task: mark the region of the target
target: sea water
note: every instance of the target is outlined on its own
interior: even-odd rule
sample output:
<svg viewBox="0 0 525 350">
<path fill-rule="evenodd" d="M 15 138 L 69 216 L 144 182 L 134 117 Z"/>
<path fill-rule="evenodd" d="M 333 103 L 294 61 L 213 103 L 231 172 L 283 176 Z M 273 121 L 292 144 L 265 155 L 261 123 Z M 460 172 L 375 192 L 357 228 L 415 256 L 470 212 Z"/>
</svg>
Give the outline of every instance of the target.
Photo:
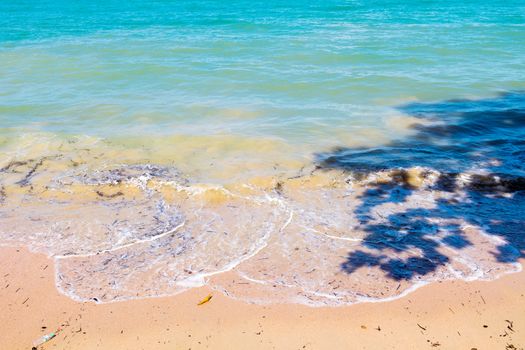
<svg viewBox="0 0 525 350">
<path fill-rule="evenodd" d="M 230 296 L 252 302 L 288 302 L 333 306 L 398 297 L 427 282 L 449 279 L 489 279 L 520 269 L 519 260 L 525 252 L 525 76 L 525 3 L 521 1 L 366 1 L 126 1 L 39 1 L 0 2 L 0 245 L 22 245 L 55 258 L 58 290 L 75 299 L 105 302 L 173 294 L 206 284 Z"/>
</svg>

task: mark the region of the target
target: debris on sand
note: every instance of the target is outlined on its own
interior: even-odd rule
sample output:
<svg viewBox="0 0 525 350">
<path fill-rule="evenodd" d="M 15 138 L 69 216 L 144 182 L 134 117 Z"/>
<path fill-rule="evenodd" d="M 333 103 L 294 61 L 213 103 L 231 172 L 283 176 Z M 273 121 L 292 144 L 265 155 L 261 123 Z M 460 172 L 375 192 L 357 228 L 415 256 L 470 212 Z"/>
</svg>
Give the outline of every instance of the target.
<svg viewBox="0 0 525 350">
<path fill-rule="evenodd" d="M 199 306 L 209 302 L 212 298 L 213 296 L 214 295 L 210 294 L 209 295 L 202 299 L 197 305 Z"/>
<path fill-rule="evenodd" d="M 49 341 L 57 336 L 57 335 L 60 331 L 60 329 L 57 329 L 56 331 L 42 336 L 34 341 L 33 342 L 33 350 L 37 349 L 37 347 Z"/>
</svg>

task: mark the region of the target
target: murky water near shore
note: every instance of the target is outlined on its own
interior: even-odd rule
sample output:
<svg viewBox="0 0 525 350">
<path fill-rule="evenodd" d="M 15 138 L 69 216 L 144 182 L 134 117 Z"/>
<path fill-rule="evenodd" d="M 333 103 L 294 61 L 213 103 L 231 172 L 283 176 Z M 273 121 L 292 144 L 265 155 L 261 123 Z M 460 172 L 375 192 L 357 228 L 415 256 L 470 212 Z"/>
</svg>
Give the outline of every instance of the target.
<svg viewBox="0 0 525 350">
<path fill-rule="evenodd" d="M 188 176 L 173 165 L 140 164 L 141 154 L 110 148 L 107 144 L 76 138 L 52 148 L 53 142 L 45 142 L 47 154 L 31 157 L 17 155 L 0 167 L 2 183 L 0 215 L 0 238 L 4 245 L 25 245 L 54 257 L 56 264 L 56 280 L 58 289 L 75 300 L 105 302 L 175 294 L 193 287 L 208 284 L 232 297 L 256 303 L 292 302 L 315 306 L 326 305 L 335 306 L 367 301 L 390 300 L 429 282 L 451 279 L 488 279 L 522 269 L 518 262 L 525 248 L 524 240 L 525 179 L 519 166 L 523 142 L 506 135 L 505 142 L 514 144 L 509 159 L 499 144 L 484 133 L 476 149 L 460 156 L 465 169 L 458 173 L 448 172 L 450 152 L 421 164 L 410 144 L 420 142 L 422 132 L 433 136 L 436 125 L 423 121 L 415 135 L 403 139 L 404 146 L 391 144 L 366 150 L 375 153 L 385 149 L 382 169 L 372 162 L 354 164 L 365 151 L 363 147 L 333 150 L 332 155 L 320 154 L 318 160 L 295 169 L 291 167 L 272 176 L 258 176 L 240 181 L 202 182 Z M 428 141 L 418 151 L 434 152 L 445 145 L 441 136 L 438 143 Z M 411 167 L 388 167 L 389 157 L 414 161 Z M 513 119 L 512 133 L 524 127 L 522 110 Z M 469 140 L 476 140 L 476 128 L 469 128 Z M 476 153 L 470 168 L 466 163 L 471 152 Z M 495 122 L 506 124 L 509 119 L 495 118 Z M 459 145 L 455 145 L 456 153 L 466 151 Z M 121 157 L 118 165 L 113 159 L 117 154 Z M 481 154 L 487 162 L 477 161 Z"/>
</svg>

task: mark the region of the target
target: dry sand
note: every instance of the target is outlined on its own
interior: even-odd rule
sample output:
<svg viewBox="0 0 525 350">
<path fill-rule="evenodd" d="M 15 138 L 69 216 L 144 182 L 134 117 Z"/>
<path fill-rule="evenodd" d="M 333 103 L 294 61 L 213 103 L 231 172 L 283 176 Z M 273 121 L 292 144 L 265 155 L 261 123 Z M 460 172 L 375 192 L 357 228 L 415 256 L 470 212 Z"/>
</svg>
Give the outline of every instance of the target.
<svg viewBox="0 0 525 350">
<path fill-rule="evenodd" d="M 58 327 L 63 327 L 58 336 L 39 348 L 44 349 L 252 349 L 507 349 L 522 349 L 525 345 L 525 272 L 512 274 L 491 282 L 472 282 L 452 281 L 428 285 L 398 300 L 378 303 L 368 303 L 336 308 L 312 308 L 299 305 L 254 305 L 234 300 L 206 288 L 194 289 L 176 296 L 106 304 L 78 303 L 58 293 L 54 285 L 54 269 L 52 261 L 43 255 L 31 253 L 24 249 L 0 248 L 0 350 L 31 349 L 32 341 Z M 210 293 L 214 293 L 211 301 L 201 306 L 196 303 Z"/>
</svg>

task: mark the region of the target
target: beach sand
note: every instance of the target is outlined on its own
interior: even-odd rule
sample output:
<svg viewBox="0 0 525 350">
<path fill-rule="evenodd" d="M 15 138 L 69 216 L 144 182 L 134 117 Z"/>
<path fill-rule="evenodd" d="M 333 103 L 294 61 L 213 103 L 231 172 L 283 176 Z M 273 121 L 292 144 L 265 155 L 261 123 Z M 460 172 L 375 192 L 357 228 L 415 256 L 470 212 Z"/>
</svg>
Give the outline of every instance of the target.
<svg viewBox="0 0 525 350">
<path fill-rule="evenodd" d="M 507 275 L 492 282 L 477 281 L 473 282 L 451 281 L 427 285 L 400 299 L 386 302 L 358 304 L 346 307 L 330 308 L 313 308 L 300 305 L 255 305 L 231 299 L 206 287 L 191 290 L 175 296 L 102 304 L 76 302 L 60 294 L 55 287 L 53 261 L 43 255 L 31 253 L 24 249 L 0 248 L 0 350 L 31 349 L 33 340 L 60 327 L 59 335 L 39 348 L 46 349 L 316 349 L 520 349 L 525 346 L 525 272 Z M 197 303 L 211 293 L 214 297 L 207 303 L 198 307 Z"/>
</svg>

